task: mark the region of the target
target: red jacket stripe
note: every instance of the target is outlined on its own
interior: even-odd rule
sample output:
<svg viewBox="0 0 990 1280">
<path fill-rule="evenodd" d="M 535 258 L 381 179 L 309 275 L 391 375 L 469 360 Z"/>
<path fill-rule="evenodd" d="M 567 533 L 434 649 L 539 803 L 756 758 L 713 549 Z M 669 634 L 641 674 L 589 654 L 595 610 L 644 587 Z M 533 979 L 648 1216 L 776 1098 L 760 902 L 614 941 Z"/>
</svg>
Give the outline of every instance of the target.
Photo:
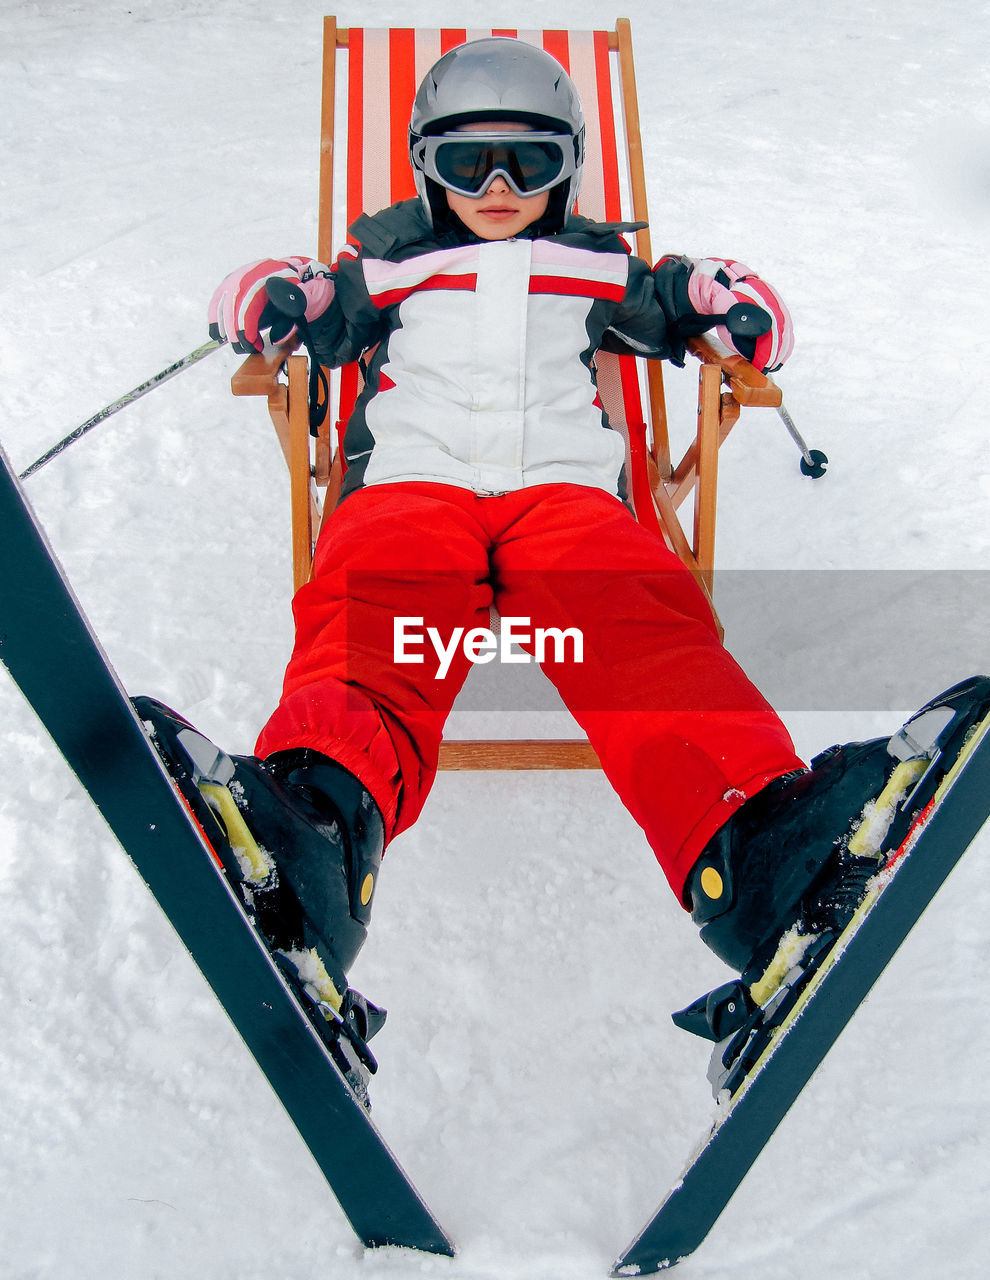
<svg viewBox="0 0 990 1280">
<path fill-rule="evenodd" d="M 529 290 L 530 294 L 553 294 L 621 301 L 625 293 L 625 284 L 589 279 L 562 276 L 534 275 L 530 279 Z"/>
<path fill-rule="evenodd" d="M 411 286 L 394 289 L 371 295 L 371 299 L 377 308 L 382 309 L 398 304 L 414 293 L 423 290 L 475 290 L 477 286 L 477 274 L 438 274 Z"/>
</svg>

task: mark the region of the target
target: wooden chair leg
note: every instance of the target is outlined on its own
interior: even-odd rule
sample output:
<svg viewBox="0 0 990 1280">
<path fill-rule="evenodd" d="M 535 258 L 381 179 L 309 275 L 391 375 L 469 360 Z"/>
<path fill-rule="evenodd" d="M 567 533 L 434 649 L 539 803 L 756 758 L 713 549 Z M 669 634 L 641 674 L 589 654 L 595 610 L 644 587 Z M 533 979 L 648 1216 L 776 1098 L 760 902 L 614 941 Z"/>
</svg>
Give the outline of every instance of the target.
<svg viewBox="0 0 990 1280">
<path fill-rule="evenodd" d="M 713 587 L 714 552 L 718 459 L 721 407 L 721 377 L 719 369 L 705 363 L 700 369 L 697 474 L 694 517 L 694 553 L 709 594 Z"/>
<path fill-rule="evenodd" d="M 287 407 L 289 446 L 288 462 L 290 475 L 290 491 L 294 590 L 298 590 L 311 576 L 314 541 L 313 534 L 319 520 L 319 513 L 313 493 L 309 436 L 308 375 L 307 361 L 304 356 L 291 356 L 287 362 L 288 383 L 287 394 Z"/>
<path fill-rule="evenodd" d="M 647 365 L 647 381 L 649 392 L 649 405 L 651 413 L 652 439 L 651 456 L 660 476 L 666 485 L 672 474 L 672 461 L 662 368 L 659 361 L 650 361 Z"/>
</svg>

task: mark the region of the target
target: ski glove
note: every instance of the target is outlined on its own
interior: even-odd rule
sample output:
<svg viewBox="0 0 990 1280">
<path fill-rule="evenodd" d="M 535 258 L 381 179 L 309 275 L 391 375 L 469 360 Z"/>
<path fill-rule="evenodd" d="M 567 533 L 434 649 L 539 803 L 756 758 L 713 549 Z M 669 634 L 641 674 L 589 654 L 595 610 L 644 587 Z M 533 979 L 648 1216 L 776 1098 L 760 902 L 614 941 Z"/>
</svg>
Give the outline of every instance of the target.
<svg viewBox="0 0 990 1280">
<path fill-rule="evenodd" d="M 291 343 L 296 335 L 296 321 L 278 311 L 270 301 L 264 285 L 269 277 L 277 276 L 301 285 L 308 301 L 304 319 L 308 322 L 323 314 L 329 306 L 334 295 L 334 284 L 328 267 L 309 258 L 291 257 L 281 260 L 265 259 L 242 266 L 231 273 L 220 283 L 209 304 L 208 317 L 210 336 L 215 340 L 229 340 L 233 350 L 246 354 L 263 350 L 262 330 L 269 329 L 271 342 L 279 346 Z"/>
<path fill-rule="evenodd" d="M 681 342 L 679 363 L 683 363 L 683 342 L 713 327 L 709 316 L 724 314 L 735 303 L 756 303 L 770 315 L 772 322 L 770 331 L 756 338 L 733 336 L 723 325 L 716 326 L 716 334 L 726 346 L 742 355 L 763 372 L 770 373 L 779 369 L 791 354 L 793 347 L 793 326 L 788 310 L 776 291 L 741 262 L 717 258 L 695 259 L 670 255 L 662 258 L 654 270 L 657 295 L 673 338 Z"/>
</svg>

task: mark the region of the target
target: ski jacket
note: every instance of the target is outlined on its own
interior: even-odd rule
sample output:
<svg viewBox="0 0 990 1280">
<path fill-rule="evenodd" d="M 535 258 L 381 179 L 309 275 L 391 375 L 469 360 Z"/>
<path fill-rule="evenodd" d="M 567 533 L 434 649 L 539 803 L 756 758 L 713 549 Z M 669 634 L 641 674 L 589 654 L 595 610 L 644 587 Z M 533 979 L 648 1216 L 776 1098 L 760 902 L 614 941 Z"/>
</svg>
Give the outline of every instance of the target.
<svg viewBox="0 0 990 1280">
<path fill-rule="evenodd" d="M 407 481 L 443 482 L 483 493 L 500 493 L 545 483 L 572 483 L 600 488 L 623 498 L 625 443 L 609 426 L 595 386 L 595 353 L 601 349 L 657 357 L 675 354 L 648 264 L 631 255 L 620 233 L 639 224 L 600 224 L 574 215 L 559 234 L 492 242 L 433 230 L 416 198 L 357 220 L 350 231 L 361 247 L 347 246 L 335 265 L 336 292 L 329 310 L 310 326 L 316 353 L 329 368 L 346 364 L 375 348 L 364 366 L 365 384 L 346 428 L 344 496 L 361 486 Z"/>
</svg>

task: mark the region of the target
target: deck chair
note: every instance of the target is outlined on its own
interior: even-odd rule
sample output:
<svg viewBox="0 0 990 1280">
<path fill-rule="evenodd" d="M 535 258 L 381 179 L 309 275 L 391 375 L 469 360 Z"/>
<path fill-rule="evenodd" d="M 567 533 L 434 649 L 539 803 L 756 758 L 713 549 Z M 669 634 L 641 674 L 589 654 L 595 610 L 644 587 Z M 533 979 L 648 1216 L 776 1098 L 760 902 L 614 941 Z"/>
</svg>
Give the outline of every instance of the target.
<svg viewBox="0 0 990 1280">
<path fill-rule="evenodd" d="M 372 212 L 415 193 L 407 149 L 407 125 L 416 88 L 429 67 L 455 44 L 489 35 L 512 35 L 542 46 L 563 64 L 575 82 L 587 116 L 587 154 L 578 212 L 596 219 L 649 221 L 630 25 L 619 18 L 614 31 L 415 29 L 343 29 L 329 16 L 324 21 L 322 112 L 317 257 L 331 263 L 344 242 L 345 228 L 363 211 Z M 656 531 L 691 571 L 712 601 L 718 453 L 744 406 L 780 406 L 781 391 L 749 363 L 702 336 L 688 344 L 700 363 L 697 428 L 678 464 L 672 465 L 661 363 L 602 353 L 597 358 L 598 391 L 612 425 L 627 441 L 627 490 L 638 521 Z M 342 479 L 340 436 L 361 385 L 356 363 L 333 375 L 330 410 L 315 439 L 310 438 L 309 375 L 306 356 L 277 351 L 248 357 L 231 380 L 235 396 L 264 396 L 289 468 L 294 588 L 308 581 L 322 516 L 336 505 Z M 596 768 L 599 760 L 586 740 L 445 742 L 441 750 L 441 768 Z M 635 233 L 634 252 L 652 263 L 649 229 Z M 679 521 L 678 509 L 693 496 L 693 527 L 690 539 Z M 337 202 L 334 183 L 342 181 L 346 198 Z"/>
</svg>

